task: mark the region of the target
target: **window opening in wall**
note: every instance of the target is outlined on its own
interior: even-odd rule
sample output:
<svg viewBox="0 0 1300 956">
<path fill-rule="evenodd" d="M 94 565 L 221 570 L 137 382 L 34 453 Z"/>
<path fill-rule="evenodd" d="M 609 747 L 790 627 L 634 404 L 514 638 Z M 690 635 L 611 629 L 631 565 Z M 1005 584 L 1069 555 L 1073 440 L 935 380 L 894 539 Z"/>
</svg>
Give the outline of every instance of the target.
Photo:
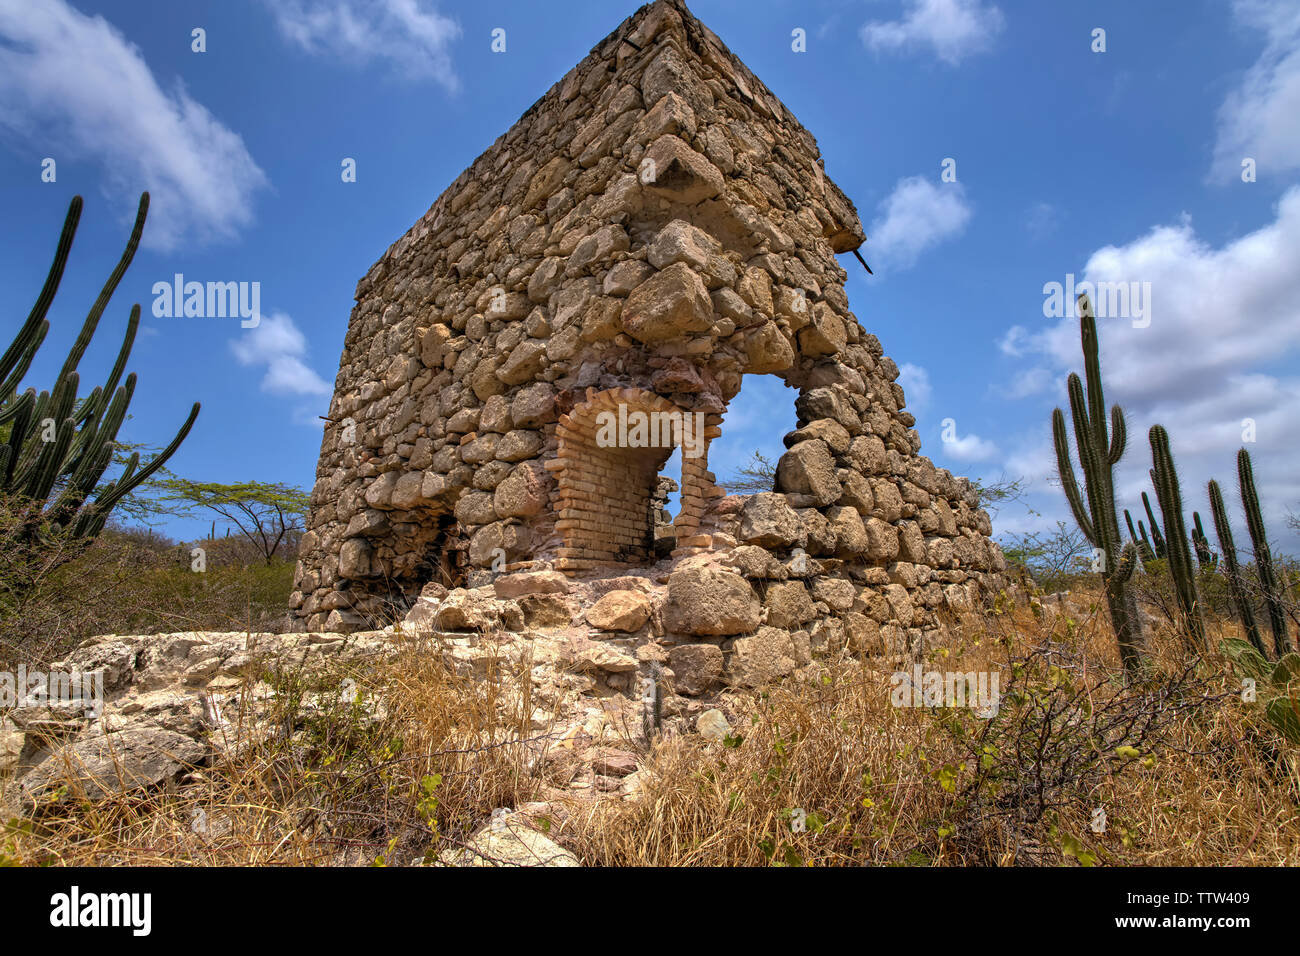
<svg viewBox="0 0 1300 956">
<path fill-rule="evenodd" d="M 732 398 L 723 417 L 722 434 L 711 442 L 709 454 L 712 470 L 718 475 L 718 482 L 728 494 L 749 494 L 774 491 L 776 465 L 785 449 L 781 436 L 796 428 L 797 420 L 794 405 L 797 394 L 776 375 L 748 375 L 743 378 L 741 391 Z"/>
</svg>

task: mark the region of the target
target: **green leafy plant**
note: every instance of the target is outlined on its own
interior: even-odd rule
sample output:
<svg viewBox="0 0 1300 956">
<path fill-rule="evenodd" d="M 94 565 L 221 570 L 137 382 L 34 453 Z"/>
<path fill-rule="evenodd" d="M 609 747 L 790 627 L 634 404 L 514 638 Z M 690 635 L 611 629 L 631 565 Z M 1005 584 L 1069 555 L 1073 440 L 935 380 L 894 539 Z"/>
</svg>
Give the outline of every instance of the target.
<svg viewBox="0 0 1300 956">
<path fill-rule="evenodd" d="M 1220 652 L 1229 660 L 1240 677 L 1254 682 L 1255 699 L 1247 705 L 1257 708 L 1267 721 L 1290 743 L 1300 746 L 1300 654 L 1291 651 L 1275 663 L 1268 661 L 1252 644 L 1239 639 L 1231 638 L 1220 642 Z"/>
</svg>

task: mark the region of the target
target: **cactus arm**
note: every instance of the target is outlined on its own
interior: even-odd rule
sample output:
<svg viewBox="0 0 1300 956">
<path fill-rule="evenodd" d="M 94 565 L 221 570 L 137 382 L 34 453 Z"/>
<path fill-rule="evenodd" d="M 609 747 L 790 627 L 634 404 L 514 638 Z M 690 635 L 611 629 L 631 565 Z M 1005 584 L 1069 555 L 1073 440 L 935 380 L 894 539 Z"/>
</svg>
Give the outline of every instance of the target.
<svg viewBox="0 0 1300 956">
<path fill-rule="evenodd" d="M 21 331 L 0 359 L 0 379 L 7 379 L 12 371 L 19 363 L 24 352 L 35 348 L 31 343 L 36 331 L 42 324 L 59 286 L 82 211 L 83 201 L 80 196 L 74 196 L 69 206 L 51 267 L 41 291 Z"/>
<path fill-rule="evenodd" d="M 47 319 L 38 324 L 32 346 L 22 354 L 7 380 L 0 384 L 0 405 L 5 405 L 13 400 L 23 379 L 27 373 L 34 358 L 45 338 L 49 328 Z"/>
<path fill-rule="evenodd" d="M 1091 522 L 1084 507 L 1070 459 L 1068 440 L 1065 429 L 1064 416 L 1059 408 L 1053 411 L 1052 421 L 1059 476 L 1069 504 L 1076 521 L 1087 539 L 1095 545 L 1096 541 Z"/>
<path fill-rule="evenodd" d="M 46 451 L 39 457 L 23 492 L 25 496 L 37 501 L 42 501 L 48 496 L 53 485 L 59 474 L 59 467 L 75 434 L 75 422 L 68 416 L 57 429 L 55 442 L 46 443 Z"/>
<path fill-rule="evenodd" d="M 1216 563 L 1203 527 L 1199 513 L 1193 510 L 1193 529 L 1191 535 L 1198 565 L 1202 570 L 1214 567 Z"/>
<path fill-rule="evenodd" d="M 0 487 L 8 488 L 12 486 L 13 475 L 30 426 L 36 402 L 34 390 L 28 389 L 19 401 L 13 405 L 14 413 L 8 442 L 5 447 L 6 455 L 4 467 L 0 469 Z"/>
<path fill-rule="evenodd" d="M 108 490 L 97 499 L 91 510 L 94 514 L 89 519 L 92 527 L 98 521 L 97 529 L 101 529 L 109 511 L 122 498 L 141 484 L 160 468 L 173 455 L 190 431 L 200 411 L 200 403 L 195 402 L 186 420 L 170 444 L 142 469 L 128 480 L 118 480 L 112 489 Z"/>
<path fill-rule="evenodd" d="M 1136 531 L 1129 511 L 1125 509 L 1124 513 L 1126 523 L 1131 539 L 1135 546 L 1141 559 L 1144 563 L 1150 561 L 1154 556 L 1149 544 L 1145 528 L 1139 519 Z"/>
<path fill-rule="evenodd" d="M 74 371 L 60 381 L 45 408 L 37 411 L 45 413 L 36 419 L 34 432 L 44 432 L 43 421 L 51 418 L 56 424 L 55 441 L 45 441 L 43 435 L 28 442 L 31 452 L 29 457 L 21 463 L 15 477 L 16 482 L 29 497 L 35 497 L 33 490 L 43 485 L 45 472 L 53 467 L 56 480 L 61 465 L 75 436 L 75 421 L 71 430 L 67 426 L 75 401 L 78 376 Z"/>
<path fill-rule="evenodd" d="M 0 409 L 0 425 L 15 419 L 25 411 L 29 414 L 34 407 L 36 396 L 35 390 L 29 388 L 21 397 L 7 404 L 4 408 Z"/>
<path fill-rule="evenodd" d="M 1100 372 L 1099 345 L 1095 317 L 1091 303 L 1087 295 L 1080 295 L 1077 301 L 1081 324 L 1081 337 L 1085 363 L 1085 377 L 1087 385 L 1088 422 L 1091 427 L 1096 448 L 1100 450 L 1108 447 L 1106 431 L 1106 409 Z"/>
<path fill-rule="evenodd" d="M 65 361 L 60 377 L 75 370 L 91 339 L 108 303 L 130 264 L 139 245 L 149 205 L 149 195 L 146 191 L 141 196 L 133 229 L 126 246 L 115 268 L 106 281 Z"/>
<path fill-rule="evenodd" d="M 1112 434 L 1110 447 L 1107 457 L 1109 463 L 1113 465 L 1118 463 L 1125 449 L 1127 436 L 1125 415 L 1121 407 L 1117 405 L 1112 407 L 1111 414 Z"/>
<path fill-rule="evenodd" d="M 1115 578 L 1121 582 L 1126 582 L 1131 579 L 1137 564 L 1137 545 L 1131 541 L 1123 546 L 1114 573 Z"/>
</svg>

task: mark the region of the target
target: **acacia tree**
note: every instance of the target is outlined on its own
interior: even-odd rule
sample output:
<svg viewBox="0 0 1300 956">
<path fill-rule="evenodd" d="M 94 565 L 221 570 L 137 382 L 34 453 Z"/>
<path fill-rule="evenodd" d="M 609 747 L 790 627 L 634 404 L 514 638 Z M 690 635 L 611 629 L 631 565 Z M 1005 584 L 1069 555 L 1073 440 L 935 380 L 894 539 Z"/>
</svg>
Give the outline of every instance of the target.
<svg viewBox="0 0 1300 956">
<path fill-rule="evenodd" d="M 723 486 L 732 494 L 748 494 L 774 491 L 777 466 L 757 449 L 748 460 L 738 467 L 733 475 L 723 481 Z"/>
<path fill-rule="evenodd" d="M 198 482 L 180 478 L 170 478 L 158 483 L 161 492 L 157 500 L 161 508 L 175 514 L 193 515 L 197 511 L 205 509 L 216 513 L 234 525 L 254 545 L 268 566 L 288 535 L 302 530 L 310 499 L 309 494 L 298 487 L 280 483 L 248 482 L 229 484 Z"/>
</svg>

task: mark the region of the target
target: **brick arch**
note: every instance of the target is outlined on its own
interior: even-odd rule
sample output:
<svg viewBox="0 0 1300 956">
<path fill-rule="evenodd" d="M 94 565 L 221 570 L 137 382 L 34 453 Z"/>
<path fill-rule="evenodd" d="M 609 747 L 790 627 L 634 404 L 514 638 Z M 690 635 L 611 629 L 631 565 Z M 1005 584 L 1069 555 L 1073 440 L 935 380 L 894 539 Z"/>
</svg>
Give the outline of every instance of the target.
<svg viewBox="0 0 1300 956">
<path fill-rule="evenodd" d="M 588 387 L 585 399 L 557 421 L 556 434 L 558 442 L 557 455 L 544 466 L 557 478 L 552 503 L 563 545 L 557 551 L 556 567 L 570 574 L 610 564 L 643 564 L 653 561 L 653 530 L 652 499 L 659 472 L 682 437 L 680 430 L 663 428 L 673 415 L 683 416 L 695 414 L 652 392 L 637 388 L 617 388 L 600 391 Z M 719 434 L 720 416 L 710 413 L 702 415 L 701 455 L 689 457 L 683 452 L 679 510 L 674 522 L 677 538 L 677 553 L 708 545 L 703 534 L 706 515 L 713 500 L 723 495 L 707 465 L 708 441 Z M 645 445 L 601 444 L 602 426 L 619 420 L 620 406 L 625 409 L 625 420 L 633 423 L 635 414 L 643 414 L 661 427 L 647 430 Z"/>
</svg>

